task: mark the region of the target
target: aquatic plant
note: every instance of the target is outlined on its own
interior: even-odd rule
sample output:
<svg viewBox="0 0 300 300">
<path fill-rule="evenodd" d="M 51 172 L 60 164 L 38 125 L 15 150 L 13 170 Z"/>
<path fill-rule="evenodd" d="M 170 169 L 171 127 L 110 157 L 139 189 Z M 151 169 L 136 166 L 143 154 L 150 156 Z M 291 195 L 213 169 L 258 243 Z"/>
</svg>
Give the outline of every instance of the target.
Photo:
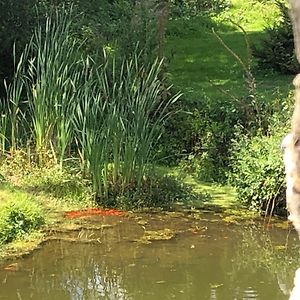
<svg viewBox="0 0 300 300">
<path fill-rule="evenodd" d="M 24 137 L 24 120 L 24 114 L 22 110 L 22 106 L 24 105 L 24 93 L 26 93 L 26 82 L 25 71 L 28 55 L 29 49 L 27 45 L 20 57 L 18 62 L 16 62 L 16 50 L 14 45 L 13 52 L 15 71 L 14 75 L 10 84 L 8 84 L 5 80 L 4 83 L 7 97 L 6 101 L 0 101 L 1 113 L 0 127 L 1 147 L 3 154 L 8 147 L 12 154 L 22 142 L 22 137 Z"/>
<path fill-rule="evenodd" d="M 74 120 L 76 136 L 79 146 L 79 151 L 83 169 L 88 171 L 92 178 L 96 198 L 108 205 L 111 205 L 109 198 L 112 190 L 118 190 L 119 195 L 142 185 L 147 171 L 147 167 L 154 155 L 153 148 L 160 136 L 160 128 L 173 110 L 169 109 L 181 95 L 167 96 L 170 88 L 165 86 L 160 77 L 163 61 L 157 59 L 147 66 L 139 62 L 140 53 L 134 52 L 131 58 L 125 59 L 118 65 L 115 58 L 108 57 L 104 51 L 105 63 L 100 67 L 94 67 L 94 75 L 88 74 L 76 107 Z M 92 59 L 86 59 L 86 69 L 91 68 Z"/>
<path fill-rule="evenodd" d="M 160 137 L 162 125 L 173 112 L 172 106 L 179 98 L 180 94 L 171 95 L 170 89 L 163 80 L 163 60 L 157 59 L 147 64 L 143 63 L 142 54 L 137 49 L 127 57 L 121 60 L 103 51 L 102 65 L 83 53 L 79 54 L 80 45 L 71 32 L 72 12 L 62 9 L 46 19 L 45 23 L 37 27 L 19 62 L 14 82 L 7 86 L 8 110 L 1 122 L 1 146 L 4 152 L 7 138 L 13 149 L 27 145 L 29 154 L 37 157 L 38 164 L 43 167 L 50 158 L 63 169 L 63 164 L 66 159 L 79 159 L 83 177 L 91 179 L 96 200 L 105 205 L 117 205 L 116 201 L 111 199 L 129 192 L 137 191 L 143 185 L 148 167 L 154 156 L 154 147 Z M 23 141 L 17 145 L 18 137 Z M 8 112 L 10 116 L 7 120 Z"/>
<path fill-rule="evenodd" d="M 82 70 L 80 68 L 78 56 L 78 49 L 80 46 L 72 36 L 70 28 L 72 21 L 71 12 L 64 11 L 57 11 L 54 17 L 47 18 L 44 26 L 39 26 L 36 30 L 30 43 L 31 57 L 29 61 L 29 68 L 28 73 L 29 77 L 28 96 L 29 114 L 31 118 L 32 125 L 31 127 L 37 152 L 41 161 L 44 153 L 51 149 L 54 156 L 61 166 L 62 166 L 66 150 L 72 140 L 72 121 L 74 105 L 80 78 Z"/>
</svg>

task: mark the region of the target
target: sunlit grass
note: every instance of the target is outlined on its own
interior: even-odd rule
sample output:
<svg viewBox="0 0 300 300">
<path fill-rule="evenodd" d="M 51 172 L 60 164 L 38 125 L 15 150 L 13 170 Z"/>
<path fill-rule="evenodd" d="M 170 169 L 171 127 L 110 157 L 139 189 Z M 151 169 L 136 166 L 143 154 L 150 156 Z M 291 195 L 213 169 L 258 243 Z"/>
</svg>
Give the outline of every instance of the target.
<svg viewBox="0 0 300 300">
<path fill-rule="evenodd" d="M 186 98 L 195 100 L 207 97 L 211 98 L 226 99 L 231 97 L 240 98 L 247 95 L 247 91 L 242 68 L 232 56 L 220 43 L 212 33 L 211 29 L 214 27 L 216 31 L 230 48 L 245 61 L 248 59 L 248 55 L 243 33 L 234 25 L 229 21 L 231 20 L 243 27 L 247 34 L 251 45 L 258 44 L 265 34 L 264 29 L 267 25 L 272 24 L 277 20 L 279 13 L 278 9 L 273 1 L 253 1 L 233 0 L 230 9 L 223 12 L 211 18 L 213 19 L 202 24 L 200 16 L 185 21 L 190 25 L 184 27 L 187 34 L 177 35 L 173 35 L 172 32 L 178 22 L 178 27 L 182 28 L 181 24 L 182 20 L 172 20 L 170 26 L 170 31 L 167 43 L 166 52 L 170 60 L 169 66 L 170 78 L 175 87 L 183 91 Z M 255 61 L 253 61 L 252 68 L 257 84 L 258 97 L 271 100 L 277 97 L 286 97 L 291 89 L 291 82 L 292 76 L 284 75 L 256 69 Z M 188 29 L 193 27 L 193 31 Z"/>
<path fill-rule="evenodd" d="M 170 61 L 170 78 L 176 88 L 182 90 L 188 99 L 195 99 L 207 96 L 211 98 L 224 98 L 229 96 L 225 92 L 235 97 L 239 98 L 245 96 L 247 92 L 242 68 L 228 52 L 224 48 L 210 32 L 205 35 L 202 35 L 198 38 L 194 37 L 190 38 L 176 38 L 168 40 L 168 51 L 173 52 L 173 56 Z M 291 89 L 291 80 L 292 76 L 273 73 L 274 72 L 263 72 L 256 70 L 254 65 L 254 73 L 257 83 L 257 88 L 259 96 L 271 99 L 281 96 L 286 97 Z M 243 34 L 239 32 L 229 32 L 220 34 L 224 41 L 230 48 L 242 58 L 246 61 L 247 55 Z M 256 42 L 263 37 L 263 33 L 258 32 L 249 34 L 250 41 Z"/>
<path fill-rule="evenodd" d="M 2 183 L 0 185 L 0 246 L 10 242 L 27 235 L 31 232 L 40 228 L 44 223 L 44 219 L 42 207 L 28 194 L 22 191 L 17 190 L 6 184 Z"/>
<path fill-rule="evenodd" d="M 168 167 L 164 167 L 160 166 L 159 169 L 161 173 L 168 174 L 174 176 L 178 178 L 185 184 L 190 187 L 192 192 L 199 195 L 199 201 L 197 201 L 197 197 L 194 197 L 193 201 L 188 204 L 194 206 L 212 205 L 215 205 L 224 208 L 230 207 L 238 205 L 235 189 L 229 185 L 220 185 L 212 183 L 205 182 L 198 179 L 197 178 L 196 174 L 192 174 L 188 173 L 177 167 L 172 168 Z M 203 195 L 207 195 L 207 197 L 203 197 Z M 206 200 L 202 198 L 207 198 Z"/>
<path fill-rule="evenodd" d="M 224 12 L 219 15 L 216 19 L 223 20 L 226 24 L 226 20 L 230 25 L 230 20 L 241 25 L 246 31 L 262 31 L 268 25 L 274 24 L 278 18 L 279 14 L 275 1 L 257 1 L 249 0 L 251 1 L 237 0 L 231 0 L 231 5 L 230 10 Z"/>
<path fill-rule="evenodd" d="M 28 194 L 17 189 L 8 184 L 4 183 L 0 183 L 0 209 L 8 202 L 14 201 L 18 201 L 20 199 L 29 198 L 30 196 Z"/>
</svg>

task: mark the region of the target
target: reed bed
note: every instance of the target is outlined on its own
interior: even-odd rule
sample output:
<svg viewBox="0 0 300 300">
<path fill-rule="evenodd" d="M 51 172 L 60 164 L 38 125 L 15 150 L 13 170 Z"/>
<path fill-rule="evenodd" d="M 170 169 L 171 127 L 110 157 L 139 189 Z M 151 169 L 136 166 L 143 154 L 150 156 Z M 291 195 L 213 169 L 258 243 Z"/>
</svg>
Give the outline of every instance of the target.
<svg viewBox="0 0 300 300">
<path fill-rule="evenodd" d="M 143 185 L 147 177 L 148 168 L 155 156 L 155 145 L 160 137 L 162 126 L 172 111 L 172 107 L 181 95 L 168 96 L 170 87 L 167 87 L 161 78 L 163 61 L 157 59 L 148 64 L 141 63 L 141 54 L 136 51 L 120 62 L 115 57 L 104 52 L 102 65 L 97 65 L 93 59 L 82 54 L 81 46 L 72 34 L 72 13 L 61 10 L 46 20 L 45 24 L 38 27 L 20 59 L 15 77 L 7 89 L 7 102 L 2 102 L 3 110 L 0 121 L 0 140 L 2 152 L 20 147 L 33 147 L 39 164 L 44 164 L 50 154 L 62 169 L 67 159 L 78 159 L 82 175 L 91 179 L 96 199 L 106 205 L 118 205 L 116 198 L 130 191 L 137 192 Z"/>
</svg>

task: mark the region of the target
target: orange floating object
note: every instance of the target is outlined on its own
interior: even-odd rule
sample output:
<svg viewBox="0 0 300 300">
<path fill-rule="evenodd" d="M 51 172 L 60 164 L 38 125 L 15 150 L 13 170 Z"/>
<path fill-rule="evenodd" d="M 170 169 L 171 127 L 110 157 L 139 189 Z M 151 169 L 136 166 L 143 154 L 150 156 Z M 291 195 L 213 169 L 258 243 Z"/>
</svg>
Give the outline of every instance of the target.
<svg viewBox="0 0 300 300">
<path fill-rule="evenodd" d="M 119 210 L 111 209 L 105 209 L 93 208 L 89 208 L 91 209 L 81 210 L 71 211 L 65 212 L 65 217 L 68 218 L 76 218 L 93 216 L 97 215 L 104 216 L 120 216 L 124 215 L 124 212 Z"/>
<path fill-rule="evenodd" d="M 19 267 L 17 263 L 14 263 L 10 264 L 4 267 L 4 270 L 7 271 L 14 271 L 12 272 L 18 271 Z"/>
</svg>

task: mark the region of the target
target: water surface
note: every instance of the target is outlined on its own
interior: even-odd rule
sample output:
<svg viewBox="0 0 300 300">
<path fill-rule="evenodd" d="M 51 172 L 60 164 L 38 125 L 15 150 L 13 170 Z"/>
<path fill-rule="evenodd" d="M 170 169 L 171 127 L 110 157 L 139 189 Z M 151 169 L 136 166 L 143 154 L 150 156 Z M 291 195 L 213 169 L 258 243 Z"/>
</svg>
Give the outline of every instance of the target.
<svg viewBox="0 0 300 300">
<path fill-rule="evenodd" d="M 296 233 L 288 228 L 281 228 L 282 223 L 274 221 L 266 227 L 261 219 L 243 221 L 235 220 L 228 216 L 207 212 L 188 211 L 180 213 L 159 213 L 132 215 L 121 217 L 95 217 L 88 222 L 105 227 L 99 230 L 83 229 L 67 233 L 57 233 L 54 240 L 46 242 L 41 248 L 25 258 L 0 265 L 0 299 L 72 300 L 87 299 L 129 299 L 144 300 L 189 299 L 248 300 L 258 299 L 275 300 L 288 299 L 288 293 L 291 288 L 295 269 L 297 268 L 299 247 Z M 13 264 L 11 271 L 7 266 Z"/>
</svg>

